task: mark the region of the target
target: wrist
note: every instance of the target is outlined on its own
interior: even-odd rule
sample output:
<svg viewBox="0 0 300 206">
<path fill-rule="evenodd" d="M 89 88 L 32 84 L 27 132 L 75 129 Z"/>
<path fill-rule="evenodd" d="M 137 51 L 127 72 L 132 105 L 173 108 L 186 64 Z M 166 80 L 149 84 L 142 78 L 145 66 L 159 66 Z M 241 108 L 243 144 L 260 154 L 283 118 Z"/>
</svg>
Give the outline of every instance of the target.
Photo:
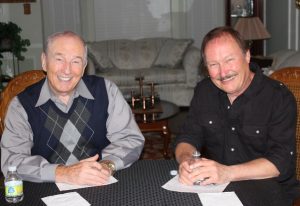
<svg viewBox="0 0 300 206">
<path fill-rule="evenodd" d="M 116 171 L 116 167 L 114 162 L 110 160 L 102 160 L 101 159 L 100 164 L 105 167 L 110 171 L 111 175 L 113 175 Z"/>
<path fill-rule="evenodd" d="M 55 182 L 63 182 L 67 181 L 65 179 L 67 171 L 66 170 L 66 166 L 64 165 L 58 165 L 55 170 Z"/>
</svg>

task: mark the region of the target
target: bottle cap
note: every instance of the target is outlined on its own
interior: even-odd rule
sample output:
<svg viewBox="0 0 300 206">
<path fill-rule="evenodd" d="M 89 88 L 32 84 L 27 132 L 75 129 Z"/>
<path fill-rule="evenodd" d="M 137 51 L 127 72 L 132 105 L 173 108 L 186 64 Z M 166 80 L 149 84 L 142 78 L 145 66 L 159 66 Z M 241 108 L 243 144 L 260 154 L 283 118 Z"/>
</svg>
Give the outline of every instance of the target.
<svg viewBox="0 0 300 206">
<path fill-rule="evenodd" d="M 177 175 L 177 170 L 171 170 L 170 173 L 170 175 L 175 176 Z"/>
<path fill-rule="evenodd" d="M 17 167 L 16 169 L 16 166 L 9 166 L 8 169 L 8 171 L 16 171 Z"/>
<path fill-rule="evenodd" d="M 200 157 L 201 155 L 201 153 L 199 151 L 195 150 L 192 155 L 194 157 Z"/>
</svg>

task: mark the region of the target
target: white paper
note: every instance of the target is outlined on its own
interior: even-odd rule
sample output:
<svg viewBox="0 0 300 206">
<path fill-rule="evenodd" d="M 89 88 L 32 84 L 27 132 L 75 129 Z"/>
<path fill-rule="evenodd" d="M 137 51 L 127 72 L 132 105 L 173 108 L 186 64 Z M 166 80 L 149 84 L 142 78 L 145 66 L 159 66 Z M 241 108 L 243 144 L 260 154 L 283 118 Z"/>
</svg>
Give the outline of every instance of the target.
<svg viewBox="0 0 300 206">
<path fill-rule="evenodd" d="M 222 184 L 216 185 L 212 185 L 214 184 L 203 186 L 199 185 L 195 185 L 191 186 L 185 185 L 179 182 L 178 178 L 179 176 L 177 175 L 166 183 L 162 187 L 167 190 L 179 192 L 198 193 L 216 193 L 224 191 L 224 190 L 227 186 L 229 183 Z"/>
<path fill-rule="evenodd" d="M 48 206 L 64 206 L 68 205 L 77 206 L 90 206 L 90 203 L 87 201 L 81 196 L 76 192 L 69 192 L 71 193 L 67 193 L 41 198 L 44 203 Z"/>
<path fill-rule="evenodd" d="M 86 185 L 75 185 L 64 183 L 56 183 L 56 185 L 60 191 L 70 190 L 77 189 L 85 188 L 89 187 L 93 187 L 94 186 Z M 118 180 L 112 176 L 110 176 L 110 177 L 107 184 L 104 185 L 107 185 L 112 184 L 118 182 Z"/>
<path fill-rule="evenodd" d="M 235 193 L 236 192 L 225 192 L 221 193 L 204 193 L 198 194 L 199 197 L 203 206 L 214 206 L 218 205 L 227 206 L 243 206 L 243 205 Z"/>
</svg>

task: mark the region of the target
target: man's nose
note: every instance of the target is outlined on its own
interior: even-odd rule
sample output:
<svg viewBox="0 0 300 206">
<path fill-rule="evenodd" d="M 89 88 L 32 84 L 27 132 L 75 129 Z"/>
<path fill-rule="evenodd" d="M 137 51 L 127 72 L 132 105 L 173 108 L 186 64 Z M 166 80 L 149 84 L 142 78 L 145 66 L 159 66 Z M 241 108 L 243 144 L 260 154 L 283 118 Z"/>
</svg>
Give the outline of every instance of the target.
<svg viewBox="0 0 300 206">
<path fill-rule="evenodd" d="M 219 72 L 221 77 L 225 77 L 227 73 L 228 69 L 228 65 L 227 65 L 223 63 L 221 64 L 220 64 L 219 68 Z"/>
<path fill-rule="evenodd" d="M 67 62 L 67 60 L 64 65 L 63 71 L 65 72 L 63 73 L 69 74 L 71 71 L 71 62 Z"/>
</svg>

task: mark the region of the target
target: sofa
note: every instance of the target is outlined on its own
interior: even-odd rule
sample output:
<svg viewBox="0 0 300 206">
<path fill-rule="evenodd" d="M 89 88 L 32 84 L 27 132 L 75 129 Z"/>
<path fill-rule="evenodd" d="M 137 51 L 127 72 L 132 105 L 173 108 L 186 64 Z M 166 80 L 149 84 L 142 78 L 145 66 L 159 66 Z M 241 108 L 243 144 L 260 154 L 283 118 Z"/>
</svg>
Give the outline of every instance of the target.
<svg viewBox="0 0 300 206">
<path fill-rule="evenodd" d="M 130 98 L 131 91 L 139 94 L 139 83 L 135 78 L 144 77 L 144 95 L 150 94 L 150 87 L 146 84 L 152 82 L 156 84 L 155 91 L 159 95 L 160 99 L 172 102 L 179 106 L 189 106 L 196 84 L 202 78 L 199 74 L 200 54 L 200 50 L 193 45 L 193 39 L 158 38 L 145 38 L 136 40 L 122 39 L 108 40 L 93 42 L 87 42 L 88 52 L 88 63 L 86 73 L 101 76 L 115 82 L 122 92 L 125 98 Z"/>
<path fill-rule="evenodd" d="M 287 50 L 280 50 L 269 55 L 267 56 L 270 57 L 274 60 L 273 61 L 271 66 L 269 69 L 269 73 L 273 73 L 272 72 L 282 68 L 289 67 L 293 67 L 297 66 L 300 67 L 300 51 L 291 50 L 285 49 Z"/>
</svg>

